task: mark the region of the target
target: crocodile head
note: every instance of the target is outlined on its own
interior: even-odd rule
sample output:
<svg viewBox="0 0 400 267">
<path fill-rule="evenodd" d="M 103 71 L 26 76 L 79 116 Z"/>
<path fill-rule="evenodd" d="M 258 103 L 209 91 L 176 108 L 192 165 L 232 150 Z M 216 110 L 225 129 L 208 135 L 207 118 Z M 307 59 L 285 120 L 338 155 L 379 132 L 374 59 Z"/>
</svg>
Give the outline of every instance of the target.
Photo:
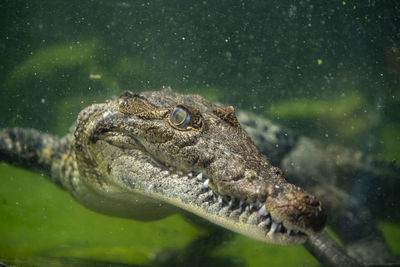
<svg viewBox="0 0 400 267">
<path fill-rule="evenodd" d="M 144 219 L 162 217 L 171 211 L 168 206 L 178 207 L 229 229 L 253 238 L 274 244 L 289 245 L 299 244 L 305 241 L 307 235 L 313 234 L 322 230 L 327 219 L 320 201 L 300 188 L 286 181 L 280 169 L 271 165 L 265 156 L 261 154 L 239 124 L 233 107 L 217 107 L 198 95 L 181 95 L 166 89 L 158 92 L 145 92 L 139 95 L 127 92 L 105 104 L 93 105 L 80 114 L 75 132 L 75 152 L 81 179 L 74 180 L 75 196 L 82 202 L 92 208 L 103 212 L 121 216 L 120 209 L 128 216 L 138 219 Z"/>
</svg>

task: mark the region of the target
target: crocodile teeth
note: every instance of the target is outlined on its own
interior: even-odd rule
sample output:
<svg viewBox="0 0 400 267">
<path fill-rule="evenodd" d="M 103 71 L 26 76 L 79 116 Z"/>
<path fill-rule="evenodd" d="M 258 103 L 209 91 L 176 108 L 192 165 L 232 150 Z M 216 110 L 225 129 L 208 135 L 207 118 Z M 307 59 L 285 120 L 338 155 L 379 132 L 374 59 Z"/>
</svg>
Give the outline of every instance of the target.
<svg viewBox="0 0 400 267">
<path fill-rule="evenodd" d="M 268 211 L 267 213 L 265 205 L 261 205 L 263 206 L 258 210 L 258 214 L 262 215 L 260 216 L 264 216 L 268 215 Z"/>
<path fill-rule="evenodd" d="M 233 198 L 231 198 L 231 201 L 230 199 L 228 206 L 229 204 L 229 208 L 231 208 L 233 204 Z"/>
<path fill-rule="evenodd" d="M 271 216 L 266 207 L 265 202 L 257 201 L 250 203 L 245 200 L 236 199 L 232 196 L 226 196 L 230 201 L 225 200 L 217 191 L 215 193 L 210 187 L 211 178 L 201 172 L 198 173 L 194 172 L 189 172 L 187 173 L 180 170 L 177 170 L 170 166 L 166 166 L 168 167 L 162 171 L 162 174 L 166 176 L 171 174 L 174 179 L 178 179 L 180 176 L 185 175 L 183 178 L 189 179 L 195 177 L 200 187 L 206 189 L 201 191 L 202 192 L 201 197 L 202 207 L 207 207 L 212 204 L 219 204 L 218 208 L 223 212 L 226 217 L 233 213 L 236 216 L 242 216 L 241 220 L 245 220 L 249 219 L 253 224 L 256 224 L 268 231 L 268 235 L 272 235 L 276 233 L 280 233 L 289 236 L 294 236 L 300 233 L 298 230 L 286 229 L 281 222 L 276 222 Z M 155 186 L 152 184 L 148 186 L 148 190 L 154 190 Z"/>
<path fill-rule="evenodd" d="M 206 188 L 208 188 L 208 185 L 210 181 L 210 179 L 206 179 L 204 183 L 203 182 L 203 187 Z"/>
<path fill-rule="evenodd" d="M 269 233 L 273 234 L 273 232 L 274 234 L 276 230 L 278 226 L 278 224 L 277 223 L 273 221 L 271 225 L 271 228 Z"/>
<path fill-rule="evenodd" d="M 279 232 L 281 231 L 282 227 L 282 223 L 279 223 L 277 228 L 276 231 Z"/>
</svg>

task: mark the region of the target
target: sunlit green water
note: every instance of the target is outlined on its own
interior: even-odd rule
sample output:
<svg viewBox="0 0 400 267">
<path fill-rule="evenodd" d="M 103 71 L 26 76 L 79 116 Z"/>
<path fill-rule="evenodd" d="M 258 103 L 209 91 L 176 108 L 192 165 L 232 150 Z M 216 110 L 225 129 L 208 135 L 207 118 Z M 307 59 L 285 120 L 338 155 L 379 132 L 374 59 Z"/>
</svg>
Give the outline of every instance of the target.
<svg viewBox="0 0 400 267">
<path fill-rule="evenodd" d="M 61 136 L 67 132 L 81 109 L 94 102 L 100 102 L 125 90 L 139 91 L 159 89 L 166 84 L 181 92 L 198 93 L 210 99 L 262 114 L 303 134 L 327 143 L 334 143 L 371 153 L 380 158 L 395 162 L 400 155 L 399 78 L 400 39 L 398 32 L 396 6 L 368 1 L 332 1 L 325 3 L 282 1 L 277 2 L 221 1 L 216 2 L 196 1 L 143 2 L 135 1 L 67 1 L 3 1 L 0 5 L 2 15 L 0 49 L 0 127 L 18 126 L 38 128 Z M 157 222 L 143 223 L 98 215 L 80 206 L 68 195 L 38 175 L 12 168 L 2 164 L 0 168 L 0 258 L 28 265 L 51 265 L 71 263 L 65 259 L 83 259 L 77 265 L 104 262 L 139 264 L 155 264 L 157 258 L 171 250 L 183 253 L 192 242 L 207 235 L 206 230 L 193 226 L 177 215 Z M 216 262 L 240 266 L 279 266 L 318 265 L 303 247 L 285 248 L 265 244 L 235 235 L 207 255 Z M 394 252 L 399 255 L 399 213 L 389 218 L 380 218 L 380 224 Z"/>
</svg>

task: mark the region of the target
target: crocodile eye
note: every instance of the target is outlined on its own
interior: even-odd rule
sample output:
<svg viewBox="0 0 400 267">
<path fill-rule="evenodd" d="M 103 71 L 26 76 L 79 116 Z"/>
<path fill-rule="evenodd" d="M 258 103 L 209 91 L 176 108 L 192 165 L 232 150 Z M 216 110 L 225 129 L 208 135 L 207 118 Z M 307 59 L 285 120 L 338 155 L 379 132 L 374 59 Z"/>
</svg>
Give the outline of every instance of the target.
<svg viewBox="0 0 400 267">
<path fill-rule="evenodd" d="M 188 112 L 188 111 L 181 107 L 176 107 L 172 112 L 170 116 L 170 120 L 175 126 L 180 128 L 184 128 L 189 125 L 190 120 L 190 116 Z"/>
</svg>

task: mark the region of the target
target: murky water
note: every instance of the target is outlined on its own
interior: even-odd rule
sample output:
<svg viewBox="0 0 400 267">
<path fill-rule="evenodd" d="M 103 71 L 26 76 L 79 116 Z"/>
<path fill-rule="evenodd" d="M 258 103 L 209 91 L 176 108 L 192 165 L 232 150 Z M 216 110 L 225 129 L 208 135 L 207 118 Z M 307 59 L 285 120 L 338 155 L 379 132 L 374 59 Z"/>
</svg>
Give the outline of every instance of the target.
<svg viewBox="0 0 400 267">
<path fill-rule="evenodd" d="M 334 144 L 351 148 L 396 165 L 400 155 L 400 30 L 398 24 L 400 9 L 395 3 L 368 1 L 333 1 L 317 3 L 310 1 L 170 1 L 163 3 L 155 1 L 1 1 L 0 6 L 1 13 L 0 50 L 0 127 L 32 127 L 61 136 L 67 132 L 81 109 L 95 102 L 101 102 L 126 90 L 137 92 L 169 86 L 182 93 L 196 93 L 216 101 L 260 114 L 303 135 L 327 144 Z M 78 204 L 67 194 L 39 175 L 0 164 L 0 262 L 25 266 L 54 265 L 167 265 L 182 264 L 245 266 L 318 266 L 316 261 L 303 247 L 278 247 L 254 241 L 239 235 L 218 231 L 207 234 L 206 228 L 188 222 L 178 215 L 156 222 L 146 223 L 108 217 L 89 211 Z M 356 186 L 347 189 L 369 207 L 396 258 L 400 257 L 399 198 L 391 191 L 384 191 L 369 199 L 369 192 L 382 190 L 371 187 L 368 174 L 355 174 Z"/>
</svg>

